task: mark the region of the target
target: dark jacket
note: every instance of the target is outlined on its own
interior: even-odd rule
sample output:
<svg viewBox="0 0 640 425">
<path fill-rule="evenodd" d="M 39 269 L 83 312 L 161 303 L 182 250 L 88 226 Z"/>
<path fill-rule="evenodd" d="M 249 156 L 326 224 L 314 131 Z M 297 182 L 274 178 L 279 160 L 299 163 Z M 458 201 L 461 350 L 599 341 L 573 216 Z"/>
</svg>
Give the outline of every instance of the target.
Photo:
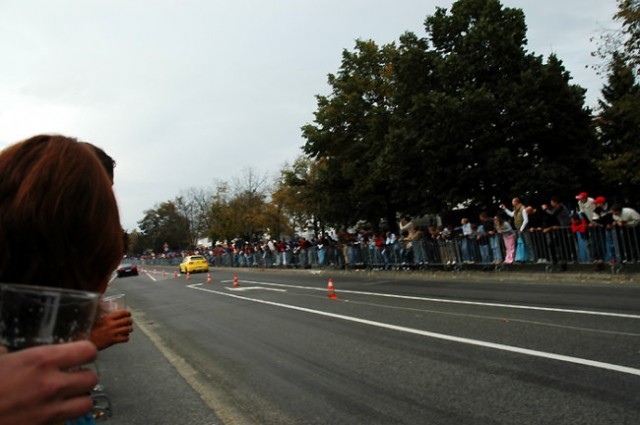
<svg viewBox="0 0 640 425">
<path fill-rule="evenodd" d="M 570 213 L 567 207 L 563 203 L 559 203 L 554 207 L 549 207 L 544 211 L 551 217 L 547 224 L 549 226 L 571 227 L 571 218 Z"/>
</svg>

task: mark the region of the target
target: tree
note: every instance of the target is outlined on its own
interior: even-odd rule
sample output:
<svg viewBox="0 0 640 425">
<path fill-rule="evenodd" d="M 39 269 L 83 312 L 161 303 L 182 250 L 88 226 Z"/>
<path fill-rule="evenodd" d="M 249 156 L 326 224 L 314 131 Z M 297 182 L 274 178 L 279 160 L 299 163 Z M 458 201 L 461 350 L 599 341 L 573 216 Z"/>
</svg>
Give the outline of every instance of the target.
<svg viewBox="0 0 640 425">
<path fill-rule="evenodd" d="M 208 213 L 212 196 L 210 192 L 202 188 L 193 187 L 182 192 L 173 201 L 176 206 L 178 213 L 182 216 L 186 218 L 188 226 L 189 241 L 191 246 L 196 246 L 199 239 L 206 235 L 210 226 L 209 217 Z"/>
<path fill-rule="evenodd" d="M 303 126 L 304 152 L 318 164 L 317 192 L 320 218 L 333 224 L 352 224 L 363 218 L 375 225 L 383 218 L 392 228 L 398 213 L 422 214 L 442 212 L 462 204 L 487 204 L 517 196 L 535 197 L 538 191 L 567 197 L 593 180 L 597 173 L 590 156 L 596 146 L 591 124 L 591 111 L 584 106 L 585 89 L 571 83 L 571 77 L 557 57 L 552 54 L 547 60 L 526 51 L 526 27 L 524 15 L 520 9 L 504 8 L 498 0 L 458 0 L 449 9 L 439 8 L 425 20 L 426 38 L 420 38 L 412 33 L 403 34 L 399 43 L 379 47 L 373 42 L 357 41 L 355 52 L 344 52 L 340 72 L 327 79 L 332 88 L 331 96 L 319 96 L 314 125 Z"/>
<path fill-rule="evenodd" d="M 146 248 L 143 242 L 143 235 L 135 229 L 129 233 L 128 232 L 126 251 L 127 256 L 135 256 L 138 254 L 144 253 Z"/>
<path fill-rule="evenodd" d="M 640 187 L 640 135 L 640 86 L 637 81 L 632 67 L 628 64 L 623 55 L 614 54 L 611 60 L 607 84 L 602 88 L 602 98 L 599 102 L 600 112 L 597 122 L 602 153 L 601 157 L 597 162 L 604 177 L 614 194 L 621 195 L 625 197 L 636 197 Z"/>
<path fill-rule="evenodd" d="M 558 58 L 552 54 L 545 65 L 541 57 L 526 52 L 526 26 L 523 12 L 519 9 L 504 8 L 498 0 L 461 0 L 454 3 L 450 13 L 441 7 L 425 21 L 428 43 L 432 51 L 436 52 L 434 77 L 424 89 L 427 95 L 411 103 L 410 126 L 419 121 L 424 130 L 415 141 L 429 156 L 429 166 L 423 180 L 427 182 L 432 196 L 425 198 L 425 208 L 430 203 L 451 208 L 461 203 L 490 203 L 517 195 L 534 195 L 532 188 L 567 196 L 593 176 L 589 155 L 594 139 L 590 130 L 590 111 L 584 107 L 584 89 L 570 84 L 570 76 Z"/>
<path fill-rule="evenodd" d="M 604 66 L 600 65 L 599 69 L 604 69 L 607 76 L 607 82 L 602 89 L 597 118 L 595 122 L 600 150 L 596 162 L 601 172 L 608 193 L 632 199 L 640 188 L 640 175 L 638 171 L 640 148 L 640 87 L 637 80 L 640 69 L 640 0 L 618 0 L 618 10 L 613 19 L 621 24 L 620 29 L 606 33 L 600 37 L 600 45 L 594 55 L 600 57 L 606 61 Z"/>
<path fill-rule="evenodd" d="M 640 73 L 640 0 L 618 0 L 618 12 L 614 15 L 614 19 L 620 21 L 622 25 L 621 34 L 622 32 L 622 50 L 616 49 L 618 55 L 621 55 L 631 69 L 635 70 L 636 75 Z"/>
<path fill-rule="evenodd" d="M 310 224 L 314 224 L 318 205 L 315 191 L 317 174 L 317 162 L 304 156 L 299 156 L 291 166 L 287 165 L 281 170 L 280 178 L 276 181 L 275 188 L 271 195 L 271 203 L 276 209 L 275 215 L 286 217 L 288 221 L 288 226 L 292 231 L 296 229 L 306 229 Z"/>
<path fill-rule="evenodd" d="M 267 175 L 260 175 L 253 169 L 249 168 L 245 168 L 239 177 L 233 179 L 233 197 L 230 201 L 229 206 L 235 212 L 233 216 L 236 222 L 237 236 L 247 240 L 259 238 L 265 231 L 268 226 L 270 213 L 267 209 L 268 179 Z"/>
<path fill-rule="evenodd" d="M 261 238 L 263 233 L 269 228 L 271 222 L 272 210 L 266 200 L 266 177 L 257 175 L 253 169 L 246 169 L 241 177 L 234 179 L 234 186 L 232 190 L 226 182 L 219 183 L 211 202 L 208 215 L 211 224 L 209 233 L 213 240 L 231 240 L 239 238 L 246 240 Z"/>
<path fill-rule="evenodd" d="M 229 197 L 230 199 L 228 184 L 225 182 L 218 182 L 216 188 L 212 197 L 212 201 L 209 207 L 208 216 L 210 225 L 209 230 L 209 235 L 213 241 L 232 239 L 237 235 L 237 231 L 231 226 L 234 221 L 233 212 L 229 206 Z"/>
<path fill-rule="evenodd" d="M 146 210 L 144 218 L 138 222 L 145 249 L 150 249 L 154 252 L 163 252 L 165 242 L 172 250 L 189 249 L 193 247 L 190 240 L 189 231 L 189 224 L 187 218 L 180 214 L 174 202 L 168 201 L 160 204 L 153 209 Z"/>
<path fill-rule="evenodd" d="M 394 188 L 392 177 L 394 164 L 386 159 L 385 154 L 390 150 L 385 138 L 388 134 L 391 115 L 394 109 L 392 77 L 393 73 L 392 62 L 397 50 L 392 43 L 379 48 L 374 41 L 357 40 L 354 52 L 344 51 L 342 57 L 342 65 L 337 75 L 329 74 L 328 81 L 332 88 L 332 96 L 317 96 L 318 109 L 315 113 L 315 124 L 302 127 L 303 136 L 306 140 L 304 152 L 317 163 L 316 197 L 318 206 L 317 217 L 322 224 L 342 226 L 353 224 L 361 218 L 368 219 L 376 225 L 380 218 L 390 216 L 395 221 Z"/>
</svg>

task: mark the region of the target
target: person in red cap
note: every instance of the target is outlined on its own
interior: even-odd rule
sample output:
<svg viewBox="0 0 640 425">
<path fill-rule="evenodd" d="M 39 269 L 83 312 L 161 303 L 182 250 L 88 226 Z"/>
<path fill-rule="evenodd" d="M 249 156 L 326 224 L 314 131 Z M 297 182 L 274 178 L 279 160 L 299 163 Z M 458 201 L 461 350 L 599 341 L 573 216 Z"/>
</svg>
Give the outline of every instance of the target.
<svg viewBox="0 0 640 425">
<path fill-rule="evenodd" d="M 591 227 L 608 227 L 613 224 L 612 212 L 609 209 L 607 203 L 606 198 L 602 196 L 597 196 L 594 201 L 595 206 L 594 213 L 594 217 L 590 224 Z"/>
<path fill-rule="evenodd" d="M 578 206 L 579 212 L 583 214 L 583 216 L 587 219 L 588 223 L 592 222 L 594 218 L 595 204 L 594 199 L 589 197 L 588 196 L 587 192 L 581 192 L 575 197 L 578 201 Z"/>
</svg>

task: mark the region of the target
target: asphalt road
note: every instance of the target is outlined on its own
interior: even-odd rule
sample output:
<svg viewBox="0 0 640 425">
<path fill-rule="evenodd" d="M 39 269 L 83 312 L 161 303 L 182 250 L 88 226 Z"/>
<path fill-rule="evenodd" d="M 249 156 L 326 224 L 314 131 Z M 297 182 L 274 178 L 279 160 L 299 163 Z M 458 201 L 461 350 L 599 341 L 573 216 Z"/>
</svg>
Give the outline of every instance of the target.
<svg viewBox="0 0 640 425">
<path fill-rule="evenodd" d="M 541 280 L 535 277 L 483 281 L 462 277 L 444 279 L 394 274 L 283 272 L 237 269 L 238 287 L 233 287 L 233 269 L 214 269 L 210 284 L 205 273 L 174 279 L 173 270 L 157 268 L 156 273 L 113 280 L 109 293 L 126 293 L 127 303 L 134 313 L 137 327 L 131 343 L 107 349 L 100 357 L 102 380 L 113 403 L 112 424 L 484 424 L 640 424 L 640 284 Z M 328 299 L 327 282 L 332 277 L 338 299 Z"/>
</svg>

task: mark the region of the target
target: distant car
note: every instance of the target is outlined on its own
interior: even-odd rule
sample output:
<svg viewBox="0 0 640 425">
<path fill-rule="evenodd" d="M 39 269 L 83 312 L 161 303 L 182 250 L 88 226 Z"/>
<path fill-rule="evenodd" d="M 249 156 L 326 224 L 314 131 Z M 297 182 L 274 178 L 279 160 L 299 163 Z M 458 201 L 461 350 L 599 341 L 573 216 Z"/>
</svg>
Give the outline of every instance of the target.
<svg viewBox="0 0 640 425">
<path fill-rule="evenodd" d="M 121 263 L 118 267 L 116 271 L 119 278 L 121 277 L 128 276 L 137 276 L 138 274 L 138 270 L 137 266 L 129 263 Z"/>
<path fill-rule="evenodd" d="M 201 255 L 186 256 L 182 262 L 179 266 L 180 273 L 187 274 L 185 273 L 202 272 L 208 272 L 209 269 L 207 260 Z"/>
</svg>

